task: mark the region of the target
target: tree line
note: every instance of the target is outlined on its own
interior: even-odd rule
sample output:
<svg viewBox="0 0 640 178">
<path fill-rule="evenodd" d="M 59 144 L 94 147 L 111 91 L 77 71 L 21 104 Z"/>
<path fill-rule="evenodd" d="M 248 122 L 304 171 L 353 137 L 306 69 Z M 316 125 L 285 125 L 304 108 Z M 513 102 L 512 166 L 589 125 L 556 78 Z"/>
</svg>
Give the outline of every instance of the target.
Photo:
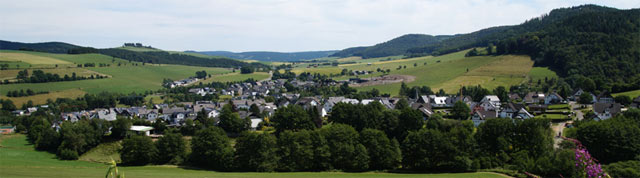
<svg viewBox="0 0 640 178">
<path fill-rule="evenodd" d="M 3 82 L 4 84 L 19 83 L 43 83 L 50 82 L 73 81 L 80 80 L 97 79 L 108 78 L 107 76 L 99 75 L 93 75 L 93 74 L 89 77 L 81 76 L 77 76 L 74 71 L 71 76 L 66 74 L 61 78 L 59 74 L 47 73 L 41 70 L 33 70 L 31 76 L 26 68 L 22 71 L 19 71 L 16 77 L 16 79 L 19 81 L 13 82 L 6 80 Z"/>
</svg>

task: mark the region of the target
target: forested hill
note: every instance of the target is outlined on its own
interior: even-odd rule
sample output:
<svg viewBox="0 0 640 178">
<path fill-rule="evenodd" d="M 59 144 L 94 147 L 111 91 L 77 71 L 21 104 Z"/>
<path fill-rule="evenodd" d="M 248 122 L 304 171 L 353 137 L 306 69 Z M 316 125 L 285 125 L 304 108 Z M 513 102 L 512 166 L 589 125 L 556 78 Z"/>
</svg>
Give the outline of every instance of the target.
<svg viewBox="0 0 640 178">
<path fill-rule="evenodd" d="M 595 90 L 619 92 L 635 89 L 640 89 L 640 9 L 620 10 L 590 5 L 554 10 L 547 16 L 529 21 L 521 25 L 524 29 L 527 25 L 536 30 L 532 32 L 517 34 L 512 37 L 500 39 L 496 44 L 498 54 L 528 54 L 536 61 L 536 65 L 548 66 L 566 79 L 571 85 L 583 88 L 592 88 L 586 84 L 595 83 Z"/>
<path fill-rule="evenodd" d="M 53 53 L 66 53 L 71 49 L 78 48 L 81 46 L 78 46 L 66 43 L 60 42 L 54 42 L 32 43 L 26 43 L 6 41 L 0 40 L 0 49 L 7 50 L 18 50 L 33 51 Z"/>
<path fill-rule="evenodd" d="M 226 51 L 184 51 L 187 52 L 196 53 L 214 56 L 220 56 L 232 58 L 237 59 L 256 60 L 261 61 L 298 61 L 303 60 L 320 58 L 327 57 L 332 54 L 336 52 L 334 49 L 329 51 L 319 51 L 297 52 L 272 52 L 264 51 L 242 52 L 237 53 Z"/>
<path fill-rule="evenodd" d="M 408 34 L 393 39 L 389 41 L 372 46 L 368 47 L 360 47 L 348 48 L 338 52 L 330 56 L 339 57 L 360 56 L 364 58 L 371 58 L 389 56 L 399 55 L 403 55 L 410 49 L 423 46 L 440 43 L 444 40 L 449 39 L 456 36 L 446 35 L 434 36 L 430 35 L 418 34 Z"/>
</svg>

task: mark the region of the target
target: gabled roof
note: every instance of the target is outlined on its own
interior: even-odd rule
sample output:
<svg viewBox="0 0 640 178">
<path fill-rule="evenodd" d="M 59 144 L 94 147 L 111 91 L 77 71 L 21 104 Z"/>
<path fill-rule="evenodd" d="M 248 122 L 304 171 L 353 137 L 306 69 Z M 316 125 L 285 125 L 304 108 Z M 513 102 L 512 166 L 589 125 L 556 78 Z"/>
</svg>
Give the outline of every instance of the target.
<svg viewBox="0 0 640 178">
<path fill-rule="evenodd" d="M 474 115 L 479 116 L 477 117 L 481 120 L 484 120 L 492 118 L 497 118 L 497 112 L 493 110 L 476 110 L 474 113 Z"/>
<path fill-rule="evenodd" d="M 603 103 L 600 102 L 593 104 L 593 111 L 596 113 L 603 113 L 608 109 L 609 109 L 609 113 L 614 114 L 619 113 L 621 110 L 622 106 L 618 103 Z"/>
<path fill-rule="evenodd" d="M 551 92 L 547 94 L 547 97 L 551 97 L 552 96 L 556 97 L 560 100 L 564 100 L 564 98 L 557 93 L 555 92 Z"/>
<path fill-rule="evenodd" d="M 613 98 L 613 97 L 609 91 L 606 91 L 602 92 L 596 97 L 598 101 L 599 100 L 602 98 Z"/>
</svg>

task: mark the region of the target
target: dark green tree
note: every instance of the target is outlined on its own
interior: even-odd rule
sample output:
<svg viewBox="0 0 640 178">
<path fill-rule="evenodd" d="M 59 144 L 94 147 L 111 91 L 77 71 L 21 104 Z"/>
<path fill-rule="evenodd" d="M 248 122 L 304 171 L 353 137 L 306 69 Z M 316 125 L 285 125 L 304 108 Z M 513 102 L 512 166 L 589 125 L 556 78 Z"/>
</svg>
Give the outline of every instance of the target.
<svg viewBox="0 0 640 178">
<path fill-rule="evenodd" d="M 398 145 L 397 141 L 389 140 L 385 133 L 379 130 L 371 129 L 363 129 L 360 134 L 360 141 L 365 148 L 368 152 L 370 160 L 369 165 L 369 169 L 377 170 L 394 169 L 398 167 L 402 158 L 401 157 L 400 149 Z"/>
<path fill-rule="evenodd" d="M 241 136 L 237 139 L 235 147 L 236 151 L 236 157 L 235 161 L 238 169 L 242 171 L 249 171 L 268 172 L 273 171 L 276 169 L 278 161 L 278 157 L 276 153 L 277 146 L 275 136 L 271 135 L 267 133 L 243 132 Z"/>
<path fill-rule="evenodd" d="M 451 112 L 451 116 L 453 119 L 464 120 L 468 119 L 469 118 L 471 114 L 470 113 L 471 111 L 467 104 L 461 101 L 457 101 L 454 105 Z"/>
<path fill-rule="evenodd" d="M 288 105 L 288 106 L 280 108 L 276 111 L 274 115 L 271 119 L 271 121 L 275 128 L 277 133 L 280 133 L 286 130 L 298 131 L 308 129 L 310 130 L 315 128 L 315 125 L 312 119 L 302 107 L 298 105 Z"/>
<path fill-rule="evenodd" d="M 191 148 L 192 152 L 190 156 L 190 160 L 192 164 L 204 167 L 215 170 L 222 171 L 227 171 L 233 168 L 234 152 L 233 148 L 231 146 L 229 139 L 223 130 L 217 127 L 211 127 L 198 131 L 193 137 L 191 141 Z"/>
<path fill-rule="evenodd" d="M 182 138 L 182 134 L 178 133 L 176 129 L 168 129 L 166 133 L 155 142 L 155 145 L 158 151 L 155 158 L 155 163 L 160 164 L 171 164 L 178 165 L 182 163 L 185 158 L 186 154 L 186 147 L 184 139 Z"/>
<path fill-rule="evenodd" d="M 158 150 L 156 148 L 153 142 L 150 137 L 144 136 L 136 136 L 138 135 L 127 138 L 122 141 L 122 148 L 120 151 L 121 157 L 123 164 L 130 165 L 145 165 L 151 163 Z"/>
</svg>

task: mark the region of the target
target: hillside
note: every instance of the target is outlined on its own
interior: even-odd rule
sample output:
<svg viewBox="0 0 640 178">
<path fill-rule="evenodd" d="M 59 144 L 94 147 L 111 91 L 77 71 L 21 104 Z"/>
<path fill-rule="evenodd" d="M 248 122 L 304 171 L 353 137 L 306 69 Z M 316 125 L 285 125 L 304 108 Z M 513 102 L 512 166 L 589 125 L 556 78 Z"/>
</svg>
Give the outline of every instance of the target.
<svg viewBox="0 0 640 178">
<path fill-rule="evenodd" d="M 75 73 L 79 76 L 88 76 L 96 74 L 110 76 L 104 79 L 84 80 L 43 83 L 29 83 L 7 84 L 0 85 L 0 99 L 7 99 L 6 92 L 28 89 L 38 92 L 45 91 L 50 93 L 24 97 L 14 97 L 10 98 L 15 104 L 20 105 L 30 100 L 37 104 L 44 104 L 47 99 L 66 98 L 74 98 L 82 96 L 86 93 L 94 94 L 106 91 L 119 93 L 144 92 L 162 88 L 162 80 L 166 78 L 173 80 L 178 80 L 194 76 L 196 71 L 205 71 L 213 76 L 207 81 L 240 81 L 252 78 L 259 80 L 269 77 L 268 73 L 260 72 L 246 74 L 232 73 L 232 69 L 220 68 L 166 64 L 154 64 L 129 61 L 101 54 L 56 54 L 39 52 L 12 50 L 0 50 L 0 64 L 17 62 L 21 64 L 19 69 L 11 68 L 0 71 L 0 80 L 14 80 L 19 71 L 26 69 L 31 73 L 35 70 L 42 70 L 47 73 L 62 75 L 71 75 Z M 109 65 L 104 67 L 77 67 L 77 64 L 92 63 Z"/>
<path fill-rule="evenodd" d="M 318 51 L 296 52 L 272 52 L 264 51 L 242 52 L 237 53 L 226 51 L 184 51 L 188 53 L 192 53 L 203 54 L 213 56 L 220 56 L 232 58 L 237 59 L 254 60 L 270 62 L 275 61 L 285 62 L 292 61 L 296 61 L 312 59 L 327 57 L 338 51 L 332 50 L 330 51 Z"/>
<path fill-rule="evenodd" d="M 623 10 L 593 5 L 584 5 L 575 7 L 556 9 L 545 15 L 537 17 L 517 25 L 493 27 L 466 34 L 457 35 L 432 43 L 398 52 L 398 50 L 415 43 L 411 41 L 404 41 L 382 43 L 375 51 L 394 51 L 411 56 L 442 55 L 475 47 L 484 47 L 489 46 L 499 54 L 523 54 L 531 56 L 537 66 L 545 66 L 556 72 L 562 77 L 574 88 L 585 88 L 581 85 L 586 80 L 591 80 L 598 85 L 593 90 L 607 90 L 617 92 L 640 89 L 640 17 L 640 9 Z M 371 54 L 366 51 L 372 47 L 359 47 L 342 50 L 333 55 L 349 56 L 350 55 L 366 57 Z"/>
<path fill-rule="evenodd" d="M 36 51 L 40 52 L 59 53 L 67 53 L 69 49 L 79 48 L 80 46 L 75 45 L 66 43 L 58 42 L 54 42 L 32 43 L 26 43 L 6 41 L 0 40 L 0 49 L 5 50 L 13 50 Z"/>
<path fill-rule="evenodd" d="M 420 47 L 428 45 L 440 43 L 444 40 L 454 37 L 449 35 L 443 35 L 435 36 L 420 34 L 408 34 L 393 39 L 389 41 L 372 46 L 368 47 L 362 47 L 348 48 L 332 55 L 332 57 L 340 57 L 359 56 L 365 58 L 370 58 L 390 56 L 401 55 L 405 55 L 409 49 Z"/>
</svg>

